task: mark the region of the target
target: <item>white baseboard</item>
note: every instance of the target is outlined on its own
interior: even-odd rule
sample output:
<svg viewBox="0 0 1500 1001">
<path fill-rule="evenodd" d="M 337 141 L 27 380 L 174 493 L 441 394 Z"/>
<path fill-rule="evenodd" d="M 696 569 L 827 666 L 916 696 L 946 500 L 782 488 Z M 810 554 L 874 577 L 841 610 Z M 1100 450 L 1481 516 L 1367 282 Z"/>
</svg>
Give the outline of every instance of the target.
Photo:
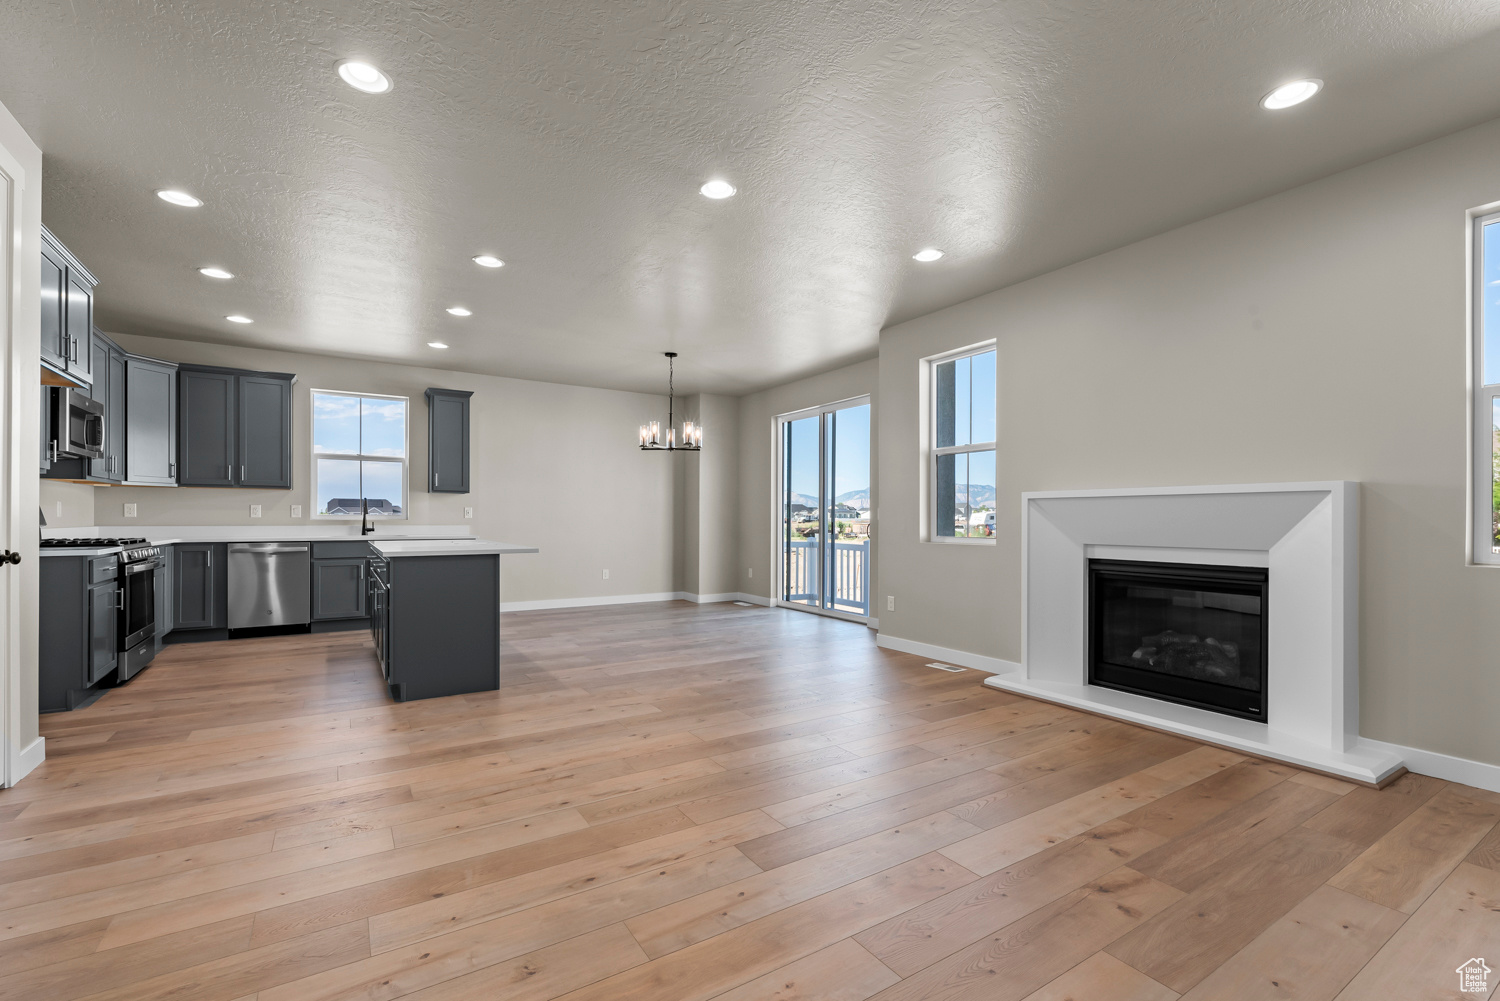
<svg viewBox="0 0 1500 1001">
<path fill-rule="evenodd" d="M 1014 662 L 906 639 L 883 633 L 876 633 L 876 646 L 912 654 L 992 674 L 1007 673 L 1021 670 L 1021 665 Z"/>
<path fill-rule="evenodd" d="M 530 611 L 683 600 L 695 603 L 709 603 L 743 601 L 767 607 L 770 602 L 766 597 L 736 592 L 716 594 L 699 594 L 683 591 L 646 593 L 506 602 L 501 603 L 501 612 Z"/>
<path fill-rule="evenodd" d="M 1494 792 L 1500 792 L 1500 766 L 1407 746 L 1361 737 L 1357 745 L 1398 755 L 1410 771 Z"/>
<path fill-rule="evenodd" d="M 45 760 L 45 738 L 40 736 L 31 741 L 25 748 L 18 750 L 12 763 L 11 773 L 7 784 L 12 787 L 16 784 Z"/>
<path fill-rule="evenodd" d="M 770 602 L 768 598 L 739 592 L 732 592 L 712 594 L 699 594 L 683 591 L 676 594 L 678 599 L 700 604 L 739 601 L 764 606 L 769 606 Z"/>
<path fill-rule="evenodd" d="M 682 592 L 662 592 L 619 595 L 611 595 L 571 598 L 548 599 L 529 601 L 501 602 L 501 612 L 544 610 L 679 600 L 682 596 Z"/>
</svg>

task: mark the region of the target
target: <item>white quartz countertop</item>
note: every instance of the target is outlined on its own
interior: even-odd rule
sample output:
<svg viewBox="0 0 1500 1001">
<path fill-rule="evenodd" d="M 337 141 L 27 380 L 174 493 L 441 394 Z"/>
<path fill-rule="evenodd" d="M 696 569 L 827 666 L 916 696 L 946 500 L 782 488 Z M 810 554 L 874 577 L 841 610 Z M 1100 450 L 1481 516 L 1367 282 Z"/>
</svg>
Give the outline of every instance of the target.
<svg viewBox="0 0 1500 1001">
<path fill-rule="evenodd" d="M 395 540 L 369 538 L 369 542 L 377 553 L 388 558 L 423 556 L 470 555 L 506 555 L 539 553 L 539 548 L 481 539 L 425 540 Z"/>
<path fill-rule="evenodd" d="M 303 525 L 229 526 L 152 526 L 114 525 L 85 528 L 43 528 L 42 533 L 46 538 L 142 537 L 155 546 L 178 543 L 239 542 L 418 540 L 423 539 L 473 539 L 472 527 L 464 526 L 435 526 L 411 525 L 401 522 L 386 523 L 376 520 L 374 534 L 361 537 L 359 522 Z M 68 550 L 77 556 L 78 550 Z"/>
<path fill-rule="evenodd" d="M 79 557 L 94 557 L 121 553 L 123 547 L 117 546 L 101 546 L 97 547 L 41 548 L 38 555 L 43 558 L 64 556 Z"/>
</svg>

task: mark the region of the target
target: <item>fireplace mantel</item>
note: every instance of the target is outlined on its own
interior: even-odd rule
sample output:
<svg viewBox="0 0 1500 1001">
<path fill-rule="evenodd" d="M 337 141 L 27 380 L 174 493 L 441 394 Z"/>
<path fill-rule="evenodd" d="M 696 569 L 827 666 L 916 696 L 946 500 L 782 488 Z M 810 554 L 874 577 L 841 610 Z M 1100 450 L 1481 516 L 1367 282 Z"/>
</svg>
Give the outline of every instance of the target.
<svg viewBox="0 0 1500 1001">
<path fill-rule="evenodd" d="M 1402 760 L 1387 750 L 1361 744 L 1358 735 L 1358 482 L 1323 482 L 1040 492 L 1023 494 L 1023 661 L 1020 673 L 992 675 L 985 684 L 1370 784 L 1379 784 L 1401 773 Z M 1087 684 L 1087 569 L 1090 556 L 1169 562 L 1256 565 L 1269 567 L 1267 720 L 1266 724 Z"/>
</svg>

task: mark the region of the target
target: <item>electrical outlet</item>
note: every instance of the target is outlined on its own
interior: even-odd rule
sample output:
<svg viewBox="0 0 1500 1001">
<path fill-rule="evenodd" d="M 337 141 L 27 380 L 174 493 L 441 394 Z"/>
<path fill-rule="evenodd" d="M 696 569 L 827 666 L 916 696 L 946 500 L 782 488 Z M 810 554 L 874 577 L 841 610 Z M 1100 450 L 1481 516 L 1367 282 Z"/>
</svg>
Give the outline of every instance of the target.
<svg viewBox="0 0 1500 1001">
<path fill-rule="evenodd" d="M 891 595 L 887 595 L 886 611 L 895 611 L 895 598 Z"/>
<path fill-rule="evenodd" d="M 602 570 L 602 579 L 608 580 L 611 572 L 607 569 Z"/>
<path fill-rule="evenodd" d="M 262 505 L 258 504 L 249 505 L 251 518 L 258 518 L 262 517 Z"/>
<path fill-rule="evenodd" d="M 749 567 L 751 568 L 747 568 L 747 576 L 753 579 L 753 567 Z"/>
<path fill-rule="evenodd" d="M 466 506 L 463 510 L 464 510 L 464 519 L 472 519 L 473 515 L 473 507 Z"/>
<path fill-rule="evenodd" d="M 293 504 L 291 507 L 291 518 L 298 519 L 302 517 L 302 506 L 299 504 Z"/>
<path fill-rule="evenodd" d="M 127 518 L 133 518 L 137 517 L 138 511 L 138 505 L 135 503 L 125 503 L 123 506 L 123 515 Z"/>
</svg>

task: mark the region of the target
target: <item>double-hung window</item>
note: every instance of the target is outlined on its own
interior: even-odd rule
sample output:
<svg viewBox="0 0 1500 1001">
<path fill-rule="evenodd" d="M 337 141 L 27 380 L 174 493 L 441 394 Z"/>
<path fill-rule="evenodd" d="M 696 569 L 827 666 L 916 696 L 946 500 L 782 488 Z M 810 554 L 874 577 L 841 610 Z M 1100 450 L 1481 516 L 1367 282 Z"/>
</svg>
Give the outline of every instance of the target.
<svg viewBox="0 0 1500 1001">
<path fill-rule="evenodd" d="M 316 517 L 359 517 L 366 506 L 371 517 L 405 518 L 407 509 L 408 398 L 321 390 L 312 390 L 313 490 Z"/>
<path fill-rule="evenodd" d="M 1473 562 L 1500 564 L 1500 211 L 1476 218 L 1474 231 L 1472 400 L 1473 404 Z"/>
<path fill-rule="evenodd" d="M 935 541 L 994 541 L 996 501 L 996 348 L 990 344 L 930 360 L 932 413 L 929 479 L 932 486 L 932 520 L 930 537 Z"/>
</svg>

